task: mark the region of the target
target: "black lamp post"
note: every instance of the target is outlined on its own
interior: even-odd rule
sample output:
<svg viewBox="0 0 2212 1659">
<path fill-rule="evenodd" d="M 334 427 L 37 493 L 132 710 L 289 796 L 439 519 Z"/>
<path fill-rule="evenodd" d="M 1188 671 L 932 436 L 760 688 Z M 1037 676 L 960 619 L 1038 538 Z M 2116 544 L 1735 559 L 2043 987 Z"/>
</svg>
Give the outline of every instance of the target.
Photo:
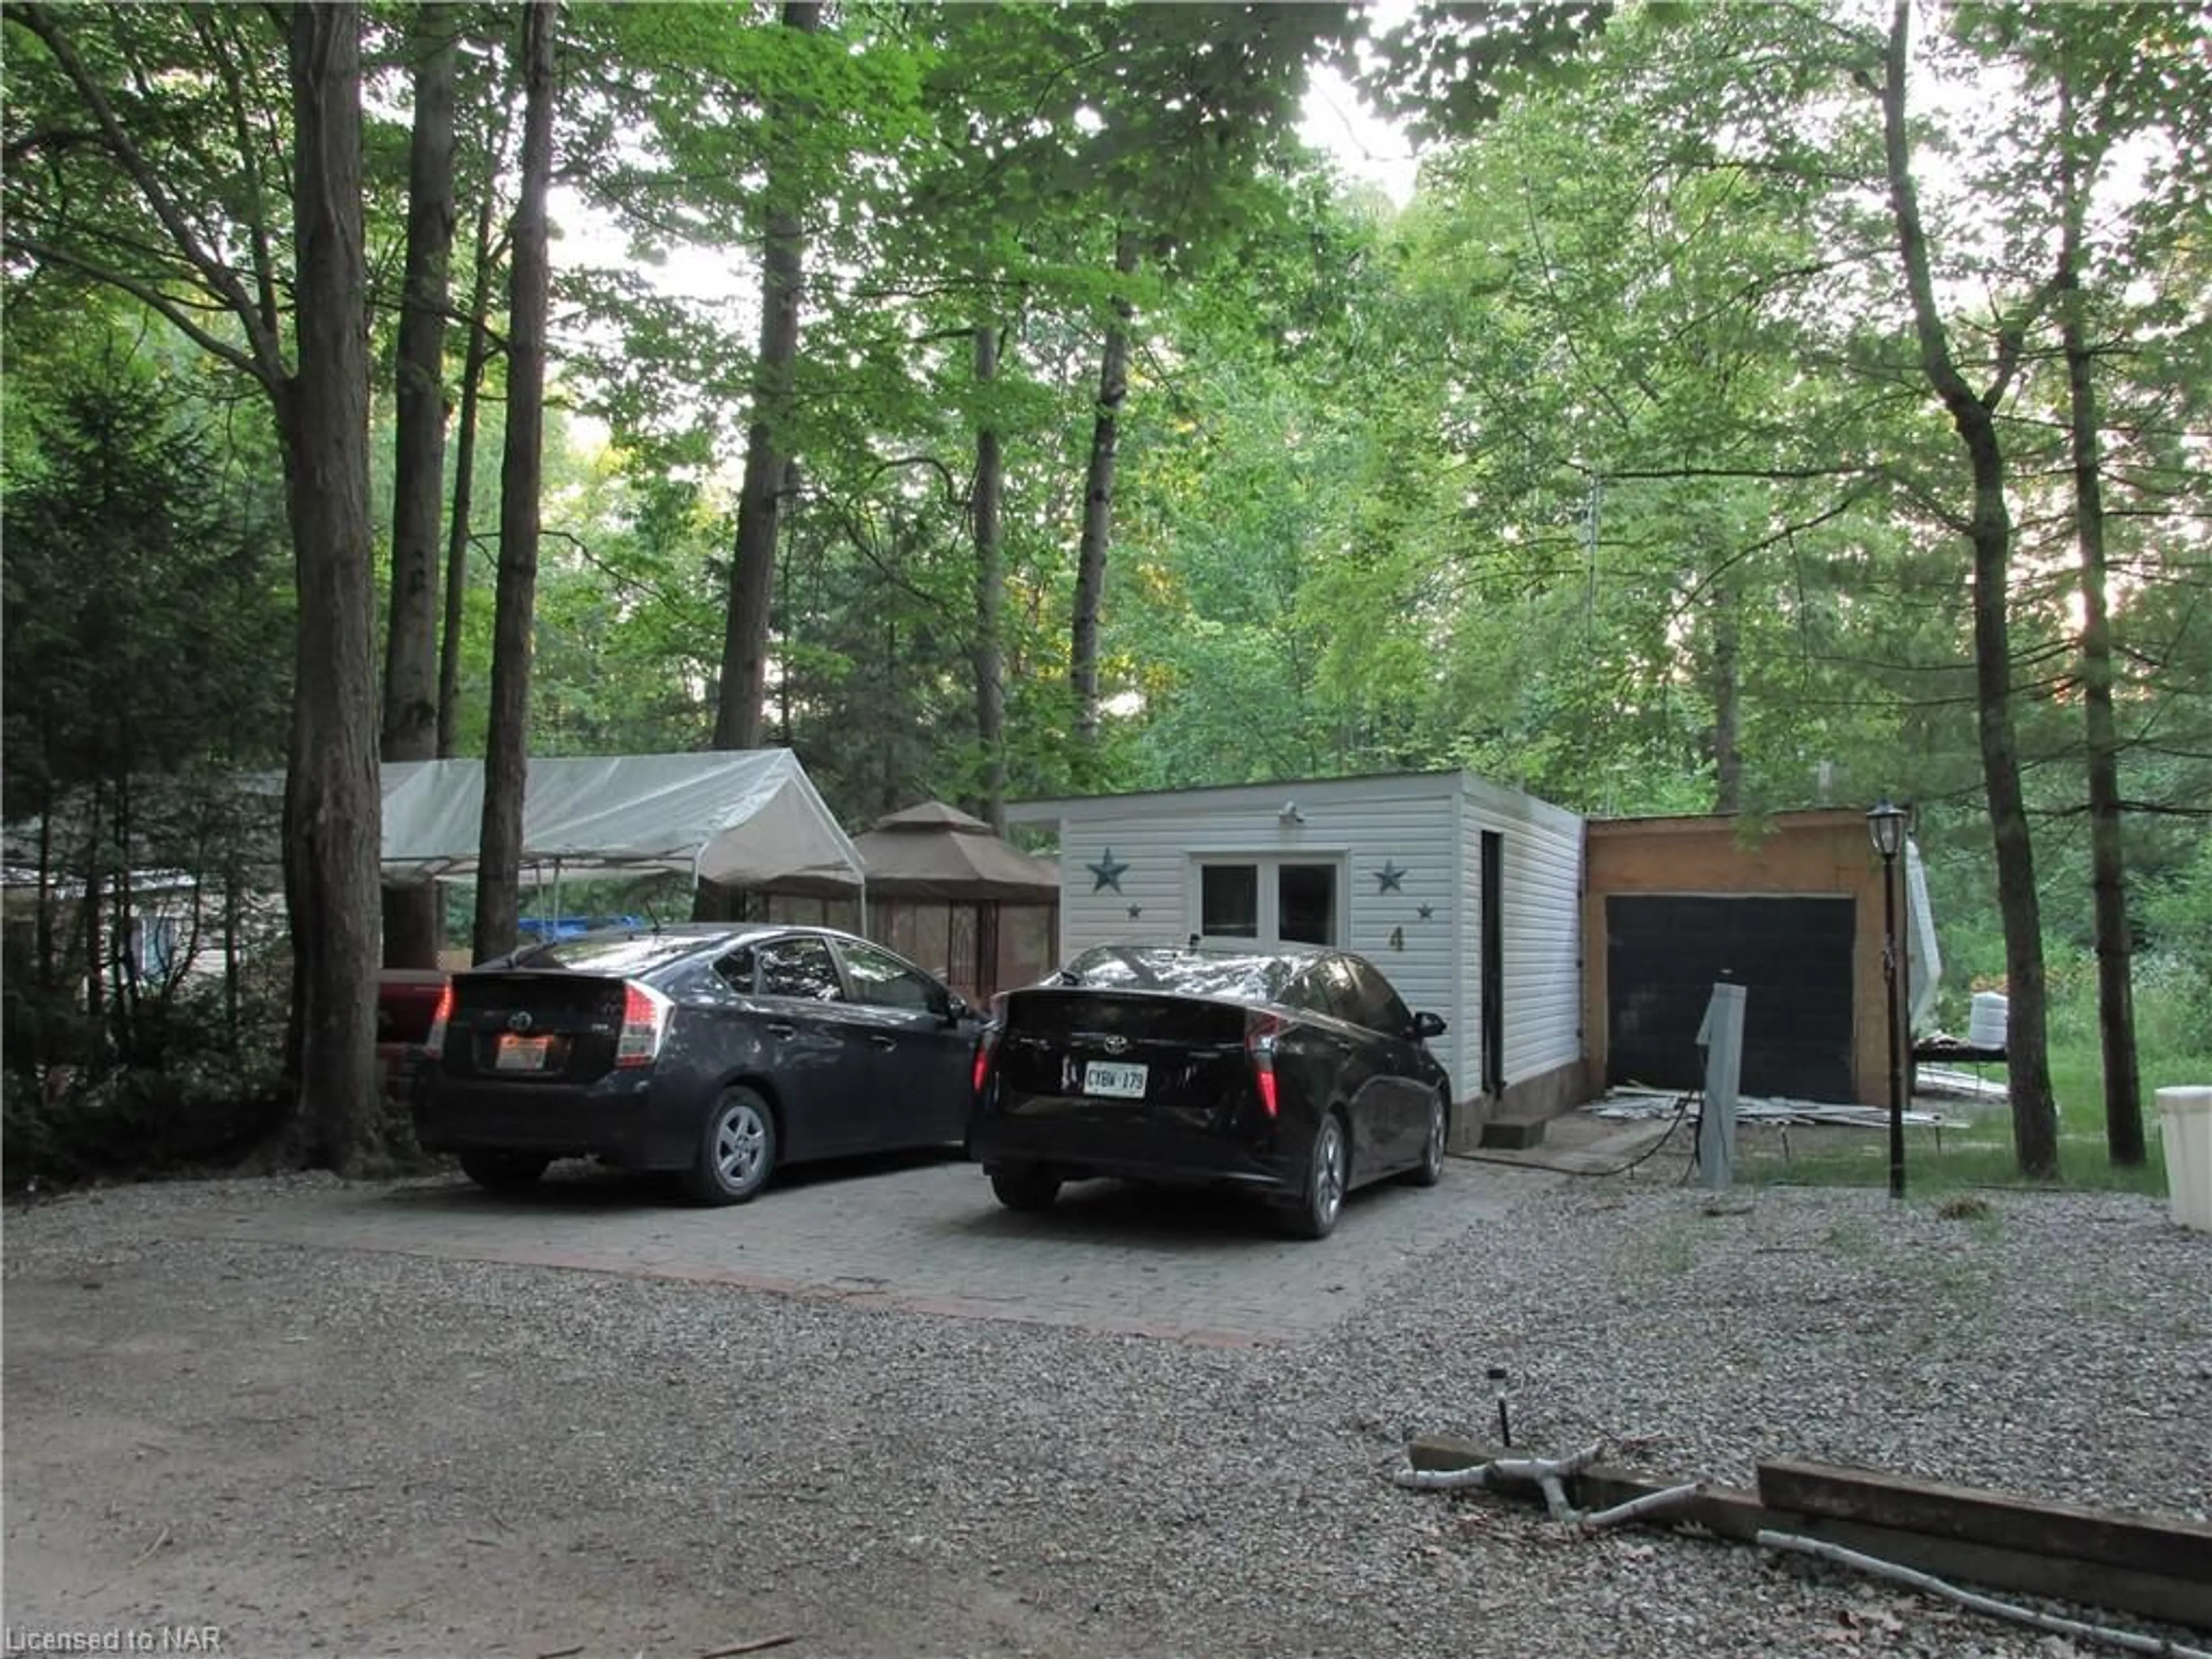
<svg viewBox="0 0 2212 1659">
<path fill-rule="evenodd" d="M 1885 990 L 1889 1081 L 1889 1193 L 1893 1200 L 1901 1200 L 1905 1194 L 1904 1072 L 1898 1011 L 1898 975 L 1894 864 L 1903 843 L 1908 811 L 1886 799 L 1867 814 L 1869 837 L 1883 864 L 1884 936 L 1882 966 Z"/>
</svg>

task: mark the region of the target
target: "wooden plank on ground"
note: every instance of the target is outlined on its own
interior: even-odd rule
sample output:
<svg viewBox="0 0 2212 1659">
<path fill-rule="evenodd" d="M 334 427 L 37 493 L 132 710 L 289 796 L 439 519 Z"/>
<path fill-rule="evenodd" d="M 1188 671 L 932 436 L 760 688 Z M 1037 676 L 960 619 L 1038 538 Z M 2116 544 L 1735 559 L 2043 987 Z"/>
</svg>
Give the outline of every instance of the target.
<svg viewBox="0 0 2212 1659">
<path fill-rule="evenodd" d="M 1989 1589 L 2050 1597 L 2212 1632 L 2212 1571 L 2199 1568 L 2174 1573 L 2157 1565 L 2192 1560 L 2189 1549 L 2122 1562 L 2039 1549 L 2004 1538 L 1974 1538 L 1785 1505 L 1776 1499 L 1776 1491 L 1811 1488 L 1817 1500 L 1835 1506 L 1835 1486 L 1819 1486 L 1802 1477 L 1827 1474 L 1890 1486 L 1929 1485 L 1812 1464 L 1761 1464 L 1759 1492 L 1708 1486 L 1660 1524 L 1693 1525 L 1734 1541 L 1750 1542 L 1762 1528 L 1791 1532 L 1834 1543 L 1928 1573 Z M 2159 1522 L 2018 1499 L 1983 1491 L 1936 1486 L 1948 1499 L 1972 1500 L 1996 1513 L 2063 1511 L 2091 1526 L 2019 1530 L 2020 1537 L 2113 1537 L 2098 1528 L 2138 1528 L 2168 1534 L 2179 1528 L 2184 1543 L 2212 1531 L 2188 1522 Z M 1595 1511 L 1680 1484 L 1601 1463 L 1578 1473 L 1568 1484 L 1577 1508 Z M 1408 1462 L 1415 1468 L 1453 1471 L 1524 1452 L 1453 1434 L 1418 1436 L 1408 1446 Z"/>
<path fill-rule="evenodd" d="M 2005 1546 L 1978 1543 L 1891 1527 L 1810 1516 L 1797 1521 L 1781 1514 L 1775 1528 L 1826 1541 L 1961 1584 L 2075 1603 L 2085 1607 L 2107 1609 L 2201 1630 L 2212 1630 L 2212 1581 L 2189 1580 L 2073 1558 L 2040 1554 Z"/>
<path fill-rule="evenodd" d="M 1447 1432 L 1433 1432 L 1415 1436 L 1407 1445 L 1408 1465 L 1416 1469 L 1449 1472 L 1469 1468 L 1508 1455 L 1518 1455 L 1483 1442 Z"/>
<path fill-rule="evenodd" d="M 2184 1520 L 2128 1516 L 1986 1491 L 1817 1463 L 1784 1461 L 1758 1466 L 1759 1497 L 1771 1509 L 1872 1525 L 2212 1584 L 2212 1526 Z"/>
</svg>

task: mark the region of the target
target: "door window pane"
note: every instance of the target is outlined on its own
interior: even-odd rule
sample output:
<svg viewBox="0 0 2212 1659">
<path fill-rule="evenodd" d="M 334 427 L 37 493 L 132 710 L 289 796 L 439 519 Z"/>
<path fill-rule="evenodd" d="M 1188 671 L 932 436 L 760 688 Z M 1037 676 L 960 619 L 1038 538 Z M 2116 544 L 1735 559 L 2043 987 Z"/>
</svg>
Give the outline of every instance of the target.
<svg viewBox="0 0 2212 1659">
<path fill-rule="evenodd" d="M 862 1003 L 922 1012 L 932 1006 L 931 982 L 887 952 L 864 945 L 850 944 L 844 946 L 846 966 L 854 981 L 856 1000 Z"/>
<path fill-rule="evenodd" d="M 1201 933 L 1209 937 L 1257 939 L 1259 931 L 1259 872 L 1256 865 L 1208 865 L 1201 867 Z"/>
<path fill-rule="evenodd" d="M 1329 993 L 1328 964 L 1324 962 L 1313 964 L 1292 977 L 1278 994 L 1276 1000 L 1286 1006 L 1341 1018 Z"/>
<path fill-rule="evenodd" d="M 761 994 L 825 1002 L 842 1000 L 843 992 L 827 945 L 818 938 L 798 936 L 769 940 L 758 946 Z"/>
<path fill-rule="evenodd" d="M 1335 866 L 1323 864 L 1283 864 L 1278 869 L 1279 938 L 1285 942 L 1326 945 L 1334 944 L 1335 899 Z"/>
<path fill-rule="evenodd" d="M 1395 1036 L 1406 1036 L 1411 1029 L 1411 1015 L 1405 1003 L 1384 978 L 1371 965 L 1358 959 L 1344 958 L 1345 964 L 1353 992 L 1357 1012 L 1346 1015 L 1364 1027 Z"/>
<path fill-rule="evenodd" d="M 1327 1003 L 1327 1011 L 1348 1022 L 1359 1024 L 1361 1011 L 1358 989 L 1352 979 L 1348 963 L 1344 957 L 1333 956 L 1318 961 L 1310 971 Z"/>
</svg>

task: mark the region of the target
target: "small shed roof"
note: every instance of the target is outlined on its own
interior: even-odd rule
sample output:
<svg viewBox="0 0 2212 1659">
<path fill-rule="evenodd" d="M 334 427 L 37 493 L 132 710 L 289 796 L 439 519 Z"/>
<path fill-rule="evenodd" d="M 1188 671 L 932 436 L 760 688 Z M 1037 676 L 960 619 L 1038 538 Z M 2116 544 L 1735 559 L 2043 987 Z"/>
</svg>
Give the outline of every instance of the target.
<svg viewBox="0 0 2212 1659">
<path fill-rule="evenodd" d="M 927 801 L 884 817 L 854 842 L 866 865 L 870 896 L 957 900 L 987 899 L 1047 901 L 1058 898 L 1061 881 L 1057 864 L 1026 854 L 994 835 L 985 823 L 944 802 Z"/>
</svg>

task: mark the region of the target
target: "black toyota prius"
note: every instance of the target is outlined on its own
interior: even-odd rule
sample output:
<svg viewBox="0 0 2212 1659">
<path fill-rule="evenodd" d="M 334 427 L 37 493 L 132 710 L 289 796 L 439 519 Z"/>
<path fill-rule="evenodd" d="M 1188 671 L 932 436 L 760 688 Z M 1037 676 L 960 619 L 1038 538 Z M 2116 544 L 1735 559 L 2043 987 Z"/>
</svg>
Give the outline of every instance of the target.
<svg viewBox="0 0 2212 1659">
<path fill-rule="evenodd" d="M 1217 950 L 1135 945 L 1098 947 L 1079 957 L 1050 981 L 997 998 L 979 1051 L 969 1147 L 1009 1208 L 1045 1209 L 1066 1182 L 1099 1176 L 1167 1184 L 1211 1184 L 1255 1192 L 1277 1206 L 1293 1235 L 1316 1239 L 1331 1232 L 1350 1188 L 1395 1174 L 1425 1186 L 1441 1179 L 1452 1104 L 1449 1077 L 1425 1045 L 1446 1028 L 1435 1013 L 1413 1013 L 1377 968 L 1352 952 L 1322 949 Z"/>
<path fill-rule="evenodd" d="M 937 978 L 874 943 L 830 928 L 705 924 L 605 931 L 546 943 L 453 976 L 438 1006 L 427 1046 L 428 1081 L 414 1103 L 416 1139 L 427 1151 L 455 1152 L 470 1177 L 495 1191 L 527 1188 L 556 1157 L 590 1156 L 622 1167 L 678 1171 L 697 1201 L 724 1205 L 753 1198 L 779 1165 L 815 1158 L 961 1142 L 971 1099 L 978 1017 Z"/>
</svg>

